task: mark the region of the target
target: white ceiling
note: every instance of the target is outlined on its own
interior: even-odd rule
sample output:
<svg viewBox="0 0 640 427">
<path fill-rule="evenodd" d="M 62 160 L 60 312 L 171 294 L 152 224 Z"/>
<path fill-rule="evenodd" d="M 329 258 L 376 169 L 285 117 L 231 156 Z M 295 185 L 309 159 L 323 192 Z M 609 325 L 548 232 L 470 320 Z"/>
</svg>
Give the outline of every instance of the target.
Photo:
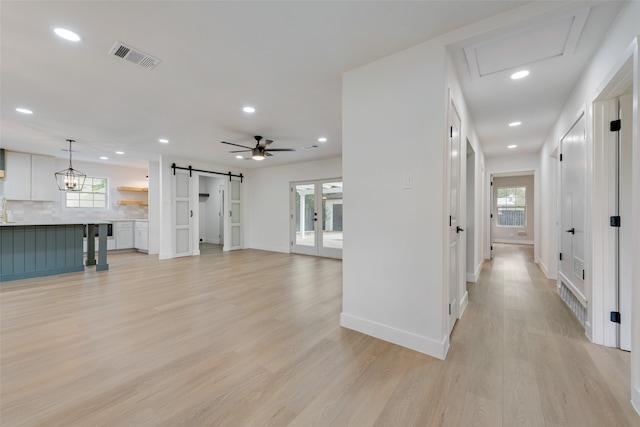
<svg viewBox="0 0 640 427">
<path fill-rule="evenodd" d="M 146 167 L 146 162 L 164 154 L 245 168 L 262 167 L 339 156 L 341 152 L 341 85 L 344 72 L 442 34 L 532 2 L 517 1 L 452 1 L 308 2 L 118 1 L 87 2 L 67 1 L 2 1 L 0 40 L 1 125 L 0 142 L 1 148 L 65 157 L 66 138 L 76 139 L 74 159 L 97 162 L 102 155 L 110 157 L 106 162 Z M 620 2 L 589 3 L 589 10 L 574 0 L 571 13 L 527 20 L 454 44 L 451 53 L 486 156 L 504 155 L 508 144 L 517 142 L 519 153 L 538 150 L 583 69 L 620 8 Z M 298 151 L 278 153 L 262 162 L 237 160 L 221 140 L 252 146 L 254 134 L 274 140 L 272 148 L 294 148 Z M 107 54 L 117 40 L 162 60 L 154 69 L 149 70 Z M 523 81 L 509 81 L 508 72 L 523 62 L 530 62 L 531 76 Z M 58 38 L 51 30 L 59 25 L 77 32 L 84 39 L 76 44 Z M 16 106 L 34 110 L 33 116 L 16 113 Z M 517 119 L 524 123 L 518 128 L 508 128 L 506 124 Z M 257 108 L 251 115 L 241 111 L 246 104 Z M 570 27 L 585 22 L 576 36 Z M 170 139 L 170 144 L 158 144 L 159 137 Z M 321 136 L 329 138 L 325 144 L 316 140 Z M 475 58 L 475 66 L 469 67 L 468 58 Z M 314 144 L 319 148 L 303 149 Z"/>
</svg>

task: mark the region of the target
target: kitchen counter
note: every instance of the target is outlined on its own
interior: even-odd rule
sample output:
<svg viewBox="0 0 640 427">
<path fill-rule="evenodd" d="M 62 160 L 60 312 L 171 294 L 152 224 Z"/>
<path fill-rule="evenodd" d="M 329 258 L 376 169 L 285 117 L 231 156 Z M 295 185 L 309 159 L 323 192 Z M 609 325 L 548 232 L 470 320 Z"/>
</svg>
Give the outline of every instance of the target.
<svg viewBox="0 0 640 427">
<path fill-rule="evenodd" d="M 27 221 L 19 221 L 17 222 L 9 222 L 5 223 L 0 221 L 0 226 L 4 227 L 9 226 L 47 226 L 52 225 L 50 226 L 61 225 L 83 225 L 88 222 L 75 221 L 71 222 L 67 221 L 39 221 L 35 222 Z M 112 221 L 98 221 L 96 222 L 91 223 L 97 225 L 100 224 L 107 224 Z"/>
<path fill-rule="evenodd" d="M 83 271 L 85 267 L 83 263 L 83 239 L 85 223 L 81 222 L 47 221 L 35 222 L 0 223 L 0 282 L 6 281 Z M 95 258 L 95 239 L 88 239 L 88 243 L 86 265 L 96 265 L 96 271 L 108 270 L 107 257 L 107 222 L 87 223 L 89 236 L 94 234 L 94 227 L 98 226 L 98 262 Z"/>
</svg>

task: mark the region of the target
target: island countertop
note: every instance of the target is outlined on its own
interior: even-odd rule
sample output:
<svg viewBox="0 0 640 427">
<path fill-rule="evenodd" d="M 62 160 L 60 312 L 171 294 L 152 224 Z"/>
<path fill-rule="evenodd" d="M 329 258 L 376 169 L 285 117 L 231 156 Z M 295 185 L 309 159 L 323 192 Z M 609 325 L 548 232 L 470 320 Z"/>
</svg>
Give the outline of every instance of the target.
<svg viewBox="0 0 640 427">
<path fill-rule="evenodd" d="M 98 225 L 101 224 L 108 224 L 112 221 L 99 220 L 97 221 L 28 221 L 6 222 L 0 222 L 0 226 L 42 226 L 65 225 L 77 225 L 94 224 Z"/>
</svg>

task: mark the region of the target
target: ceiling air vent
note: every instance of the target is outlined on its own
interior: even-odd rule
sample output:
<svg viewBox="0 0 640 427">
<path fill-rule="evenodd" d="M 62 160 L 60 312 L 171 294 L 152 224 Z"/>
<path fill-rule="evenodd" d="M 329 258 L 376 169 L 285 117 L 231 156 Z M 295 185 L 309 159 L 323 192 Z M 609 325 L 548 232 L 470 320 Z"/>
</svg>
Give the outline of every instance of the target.
<svg viewBox="0 0 640 427">
<path fill-rule="evenodd" d="M 109 54 L 131 62 L 150 70 L 160 63 L 160 59 L 151 56 L 137 49 L 120 42 L 118 40 L 109 52 Z"/>
</svg>

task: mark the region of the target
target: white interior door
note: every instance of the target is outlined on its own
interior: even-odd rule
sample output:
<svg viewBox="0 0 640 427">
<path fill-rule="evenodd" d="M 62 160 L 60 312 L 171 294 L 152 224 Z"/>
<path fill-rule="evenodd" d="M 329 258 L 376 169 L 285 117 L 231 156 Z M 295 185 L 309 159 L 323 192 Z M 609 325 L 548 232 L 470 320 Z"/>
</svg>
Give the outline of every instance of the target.
<svg viewBox="0 0 640 427">
<path fill-rule="evenodd" d="M 458 317 L 458 307 L 459 303 L 458 294 L 460 276 L 460 233 L 464 230 L 460 227 L 459 220 L 459 211 L 460 165 L 460 119 L 457 112 L 451 103 L 450 116 L 450 134 L 448 147 L 449 167 L 449 274 L 449 303 L 448 307 L 449 319 L 449 332 L 450 334 Z"/>
<path fill-rule="evenodd" d="M 192 236 L 192 219 L 193 213 L 191 205 L 190 190 L 190 179 L 189 172 L 177 169 L 174 169 L 174 173 L 172 181 L 173 192 L 174 196 L 173 200 L 174 222 L 174 257 L 188 256 L 192 255 L 191 234 Z"/>
<path fill-rule="evenodd" d="M 342 258 L 343 232 L 343 223 L 342 219 L 343 207 L 342 194 L 343 188 L 341 179 L 292 183 L 290 188 L 291 196 L 290 220 L 291 236 L 291 252 L 304 254 L 338 258 Z"/>
<path fill-rule="evenodd" d="M 632 148 L 632 95 L 625 95 L 619 98 L 619 117 L 621 121 L 621 128 L 618 134 L 619 157 L 618 182 L 618 201 L 619 207 L 618 214 L 621 218 L 620 227 L 618 234 L 619 238 L 618 245 L 618 311 L 620 312 L 619 347 L 624 350 L 631 351 L 632 301 L 632 256 L 634 243 L 633 238 L 633 223 L 639 218 L 633 218 L 632 211 L 632 161 L 633 157 Z"/>
<path fill-rule="evenodd" d="M 560 236 L 561 258 L 559 272 L 560 278 L 586 309 L 587 300 L 584 283 L 585 275 L 584 255 L 585 251 L 585 239 L 586 179 L 586 161 L 587 157 L 585 119 L 584 114 L 561 141 L 561 189 Z"/>
</svg>

